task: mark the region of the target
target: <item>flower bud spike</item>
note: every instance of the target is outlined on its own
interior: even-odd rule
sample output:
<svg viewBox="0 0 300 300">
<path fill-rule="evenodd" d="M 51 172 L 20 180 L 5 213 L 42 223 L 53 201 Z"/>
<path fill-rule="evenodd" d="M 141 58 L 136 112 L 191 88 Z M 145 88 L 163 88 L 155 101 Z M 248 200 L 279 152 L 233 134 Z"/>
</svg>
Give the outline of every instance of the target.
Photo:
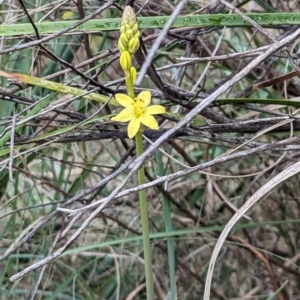
<svg viewBox="0 0 300 300">
<path fill-rule="evenodd" d="M 122 20 L 122 24 L 120 28 L 120 32 L 121 32 L 118 44 L 118 47 L 121 53 L 124 51 L 129 51 L 130 54 L 134 54 L 138 49 L 140 46 L 139 37 L 140 39 L 141 34 L 138 28 L 138 25 L 136 16 L 133 10 L 130 6 L 126 6 L 123 13 Z"/>
</svg>

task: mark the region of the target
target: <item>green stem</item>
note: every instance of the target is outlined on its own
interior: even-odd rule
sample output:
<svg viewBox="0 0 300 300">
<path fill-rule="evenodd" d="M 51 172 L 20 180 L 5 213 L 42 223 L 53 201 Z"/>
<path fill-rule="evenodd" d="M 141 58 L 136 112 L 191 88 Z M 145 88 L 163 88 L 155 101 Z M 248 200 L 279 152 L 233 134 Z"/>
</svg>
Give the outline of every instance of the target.
<svg viewBox="0 0 300 300">
<path fill-rule="evenodd" d="M 167 240 L 168 259 L 169 271 L 170 298 L 171 299 L 177 299 L 176 277 L 175 262 L 175 252 L 174 239 L 169 237 Z M 164 217 L 165 224 L 165 228 L 166 232 L 171 232 L 173 231 L 171 215 L 171 205 L 168 199 L 163 195 L 162 198 Z M 158 167 L 158 168 L 157 172 L 159 176 L 164 176 L 165 174 L 164 164 L 162 158 L 162 154 L 159 150 L 155 154 L 156 159 Z"/>
<path fill-rule="evenodd" d="M 149 232 L 149 228 L 148 215 L 147 207 L 146 190 L 139 191 L 140 209 L 142 226 L 143 242 L 144 256 L 145 268 L 146 280 L 147 296 L 147 300 L 154 300 L 153 276 L 152 273 L 152 262 L 150 242 Z M 139 156 L 143 153 L 143 143 L 142 132 L 139 131 L 135 136 L 136 146 L 136 155 Z M 145 176 L 144 167 L 141 167 L 138 171 L 138 181 L 139 185 L 145 184 Z"/>
<path fill-rule="evenodd" d="M 127 89 L 129 97 L 132 97 L 130 98 L 134 99 L 134 91 L 132 81 L 132 79 L 130 75 L 126 80 Z"/>
</svg>

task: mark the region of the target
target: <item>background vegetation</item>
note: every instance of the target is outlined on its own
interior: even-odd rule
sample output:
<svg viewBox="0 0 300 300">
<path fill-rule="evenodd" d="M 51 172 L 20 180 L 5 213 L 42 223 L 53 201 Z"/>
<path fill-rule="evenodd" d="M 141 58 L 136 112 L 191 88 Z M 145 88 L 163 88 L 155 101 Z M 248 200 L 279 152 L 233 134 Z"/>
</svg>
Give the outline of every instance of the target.
<svg viewBox="0 0 300 300">
<path fill-rule="evenodd" d="M 1 2 L 1 24 L 32 26 L 34 33 L 18 35 L 13 30 L 1 39 L 0 52 L 1 74 L 0 102 L 0 299 L 145 299 L 145 283 L 136 176 L 128 177 L 135 156 L 133 142 L 127 138 L 126 127 L 110 122 L 110 116 L 118 111 L 114 105 L 96 102 L 71 92 L 73 88 L 95 93 L 107 103 L 116 91 L 125 91 L 123 73 L 119 65 L 117 43 L 119 33 L 115 30 L 80 32 L 47 31 L 47 25 L 55 21 L 78 21 L 90 16 L 94 19 L 120 18 L 124 5 L 131 4 L 139 17 L 170 16 L 175 10 L 177 1 L 81 1 L 18 0 Z M 228 83 L 233 82 L 217 99 L 173 135 L 168 137 L 145 162 L 148 184 L 147 194 L 152 240 L 156 299 L 172 299 L 176 293 L 179 299 L 203 299 L 204 285 L 213 248 L 222 230 L 233 215 L 253 194 L 276 176 L 299 160 L 299 127 L 298 112 L 300 91 L 299 78 L 293 77 L 284 82 L 280 76 L 296 69 L 299 50 L 297 35 L 234 82 L 235 74 L 243 71 L 275 42 L 290 37 L 299 29 L 299 25 L 280 24 L 225 27 L 210 23 L 205 27 L 189 26 L 188 18 L 183 27 L 171 28 L 163 39 L 141 84 L 135 88 L 136 93 L 142 89 L 151 89 L 154 102 L 167 106 L 168 113 L 160 118 L 161 129 L 157 132 L 146 129 L 147 147 L 172 128 L 199 104 Z M 300 299 L 299 238 L 300 207 L 299 188 L 300 175 L 296 175 L 276 186 L 247 212 L 235 226 L 222 247 L 213 274 L 211 299 Z M 278 1 L 244 0 L 231 2 L 243 13 L 284 13 L 292 18 L 299 9 L 299 2 L 295 0 Z M 199 0 L 186 2 L 179 15 L 186 17 L 194 14 L 229 13 L 231 4 Z M 153 28 L 142 30 L 142 49 L 135 55 L 136 65 L 140 68 L 156 40 L 162 33 L 160 24 L 154 24 Z M 126 179 L 123 196 L 103 202 Z M 25 78 L 8 78 L 12 72 L 36 77 L 32 85 L 27 85 Z M 54 84 L 42 87 L 38 77 L 64 84 L 65 90 Z M 267 87 L 259 82 L 280 77 L 275 84 Z M 45 23 L 45 29 L 35 30 L 33 23 Z M 22 277 L 11 277 L 28 268 L 33 268 Z M 38 268 L 36 264 L 45 259 L 48 263 Z"/>
</svg>

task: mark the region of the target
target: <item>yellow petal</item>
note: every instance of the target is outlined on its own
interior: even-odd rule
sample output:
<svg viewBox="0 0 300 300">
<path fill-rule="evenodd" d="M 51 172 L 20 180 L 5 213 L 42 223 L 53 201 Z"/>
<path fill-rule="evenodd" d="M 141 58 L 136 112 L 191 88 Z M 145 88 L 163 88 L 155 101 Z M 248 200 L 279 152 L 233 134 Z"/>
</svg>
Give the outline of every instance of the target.
<svg viewBox="0 0 300 300">
<path fill-rule="evenodd" d="M 154 130 L 158 130 L 159 128 L 158 124 L 156 120 L 153 116 L 149 115 L 145 115 L 145 114 L 143 115 L 139 118 L 141 123 L 146 126 Z"/>
<path fill-rule="evenodd" d="M 134 117 L 134 115 L 132 111 L 127 109 L 123 109 L 119 114 L 114 117 L 111 118 L 112 121 L 123 122 L 127 122 L 133 119 Z"/>
<path fill-rule="evenodd" d="M 153 105 L 148 107 L 147 107 L 144 112 L 145 114 L 150 115 L 161 114 L 166 113 L 166 111 L 165 107 L 164 107 L 160 105 Z"/>
<path fill-rule="evenodd" d="M 144 108 L 148 106 L 150 104 L 151 100 L 151 95 L 150 91 L 143 91 L 138 94 L 137 99 L 142 99 L 144 102 L 143 108 L 144 106 Z"/>
<path fill-rule="evenodd" d="M 130 109 L 131 108 L 132 108 L 134 100 L 127 95 L 125 94 L 115 94 L 115 97 L 119 104 L 126 108 Z"/>
<path fill-rule="evenodd" d="M 131 140 L 137 133 L 140 127 L 140 120 L 136 118 L 135 118 L 131 120 L 128 126 L 128 135 Z"/>
</svg>

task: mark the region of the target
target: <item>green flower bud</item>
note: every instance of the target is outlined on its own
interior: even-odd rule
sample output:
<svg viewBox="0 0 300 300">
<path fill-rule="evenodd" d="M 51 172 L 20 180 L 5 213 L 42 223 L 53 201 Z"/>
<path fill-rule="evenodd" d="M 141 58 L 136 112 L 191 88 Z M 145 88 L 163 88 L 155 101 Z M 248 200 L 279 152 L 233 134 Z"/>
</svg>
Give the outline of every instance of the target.
<svg viewBox="0 0 300 300">
<path fill-rule="evenodd" d="M 132 26 L 131 30 L 132 30 L 134 34 L 139 31 L 138 28 L 138 24 L 136 23 Z"/>
<path fill-rule="evenodd" d="M 132 37 L 137 38 L 139 39 L 141 35 L 140 32 L 141 31 L 137 31 L 134 35 L 134 36 Z"/>
<path fill-rule="evenodd" d="M 120 52 L 122 53 L 123 51 L 127 51 L 127 48 L 123 43 L 121 39 L 119 39 L 118 42 L 118 47 Z"/>
<path fill-rule="evenodd" d="M 133 54 L 137 51 L 140 46 L 140 42 L 139 38 L 135 37 L 131 39 L 128 44 L 128 49 L 131 54 Z"/>
<path fill-rule="evenodd" d="M 124 72 L 129 71 L 130 71 L 132 61 L 130 53 L 127 51 L 125 51 L 121 53 L 120 60 L 120 64 Z"/>
<path fill-rule="evenodd" d="M 132 85 L 134 85 L 136 81 L 137 75 L 137 73 L 136 68 L 132 67 L 130 69 L 130 76 L 132 80 Z"/>
<path fill-rule="evenodd" d="M 131 29 L 131 26 L 129 24 L 125 24 L 124 27 L 125 29 L 125 33 L 126 31 Z"/>
<path fill-rule="evenodd" d="M 123 45 L 127 47 L 129 42 L 129 40 L 126 34 L 125 33 L 121 33 L 120 38 L 122 41 Z"/>
<path fill-rule="evenodd" d="M 123 33 L 125 33 L 126 29 L 125 26 L 121 26 L 120 28 L 120 32 Z"/>
<path fill-rule="evenodd" d="M 126 36 L 129 40 L 133 38 L 133 31 L 131 29 L 127 29 L 129 30 L 126 30 L 125 35 L 126 33 Z"/>
</svg>

